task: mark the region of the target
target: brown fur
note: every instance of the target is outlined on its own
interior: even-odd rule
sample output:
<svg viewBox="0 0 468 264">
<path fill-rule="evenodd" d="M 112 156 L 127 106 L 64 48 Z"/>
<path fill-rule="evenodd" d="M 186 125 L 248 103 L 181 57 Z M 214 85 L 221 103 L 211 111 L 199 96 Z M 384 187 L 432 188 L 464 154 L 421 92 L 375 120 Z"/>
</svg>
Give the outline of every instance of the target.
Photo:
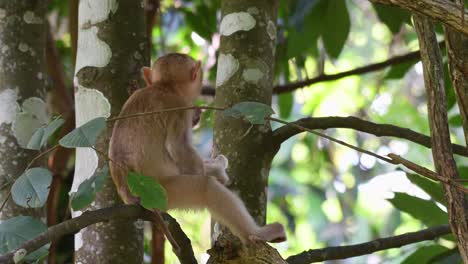
<svg viewBox="0 0 468 264">
<path fill-rule="evenodd" d="M 118 164 L 110 163 L 111 174 L 120 195 L 125 203 L 138 203 L 138 199 L 129 192 L 126 179 L 129 170 L 153 177 L 158 180 L 168 193 L 168 209 L 190 209 L 207 208 L 214 217 L 230 228 L 232 232 L 241 238 L 245 242 L 249 239 L 268 241 L 281 241 L 285 239 L 284 227 L 276 223 L 259 228 L 239 198 L 223 185 L 229 180 L 225 170 L 227 162 L 224 156 L 219 156 L 215 159 L 203 161 L 191 144 L 194 110 L 176 111 L 119 120 L 115 123 L 111 140 L 109 157 Z M 144 76 L 149 86 L 136 91 L 128 100 L 121 111 L 121 115 L 126 115 L 160 110 L 170 108 L 191 106 L 200 92 L 201 86 L 201 75 L 200 64 L 189 57 L 181 54 L 171 54 L 159 59 L 155 64 L 152 71 L 148 68 L 143 69 Z"/>
</svg>

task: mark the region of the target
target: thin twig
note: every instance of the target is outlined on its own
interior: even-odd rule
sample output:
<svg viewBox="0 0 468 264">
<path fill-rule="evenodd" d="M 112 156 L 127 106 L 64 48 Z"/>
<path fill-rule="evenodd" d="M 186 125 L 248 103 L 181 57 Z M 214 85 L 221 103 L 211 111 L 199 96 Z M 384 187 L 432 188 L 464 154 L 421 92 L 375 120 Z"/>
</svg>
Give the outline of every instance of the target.
<svg viewBox="0 0 468 264">
<path fill-rule="evenodd" d="M 0 212 L 3 210 L 6 204 L 10 198 L 12 193 L 11 192 L 11 188 L 8 192 L 7 196 L 4 201 L 3 201 L 1 206 L 0 207 Z"/>
<path fill-rule="evenodd" d="M 148 112 L 139 113 L 126 115 L 116 117 L 107 119 L 107 122 L 112 122 L 123 119 L 131 118 L 140 117 L 157 114 L 168 112 L 185 110 L 198 109 L 215 110 L 219 110 L 221 111 L 225 109 L 223 108 L 208 106 L 189 106 L 187 107 L 182 107 L 170 108 Z"/>
<path fill-rule="evenodd" d="M 35 161 L 54 150 L 58 148 L 60 145 L 56 144 L 58 145 L 53 146 L 53 147 L 46 150 L 42 152 L 33 158 L 30 162 L 25 169 L 25 171 L 31 167 Z"/>
<path fill-rule="evenodd" d="M 445 178 L 441 176 L 435 172 L 428 169 L 403 158 L 398 155 L 391 153 L 387 155 L 387 156 L 397 163 L 400 164 L 413 171 L 420 175 L 433 180 L 436 181 L 441 182 L 441 183 L 450 185 L 468 194 L 468 188 L 465 187 L 453 179 Z"/>
<path fill-rule="evenodd" d="M 340 140 L 334 138 L 322 133 L 306 128 L 302 126 L 275 118 L 269 117 L 265 119 L 269 120 L 284 124 L 288 126 L 291 126 L 295 128 L 300 129 L 327 139 L 334 142 L 347 147 L 355 150 L 369 155 L 381 160 L 385 161 L 389 163 L 396 164 L 393 160 L 375 153 L 358 147 L 352 145 Z"/>
<path fill-rule="evenodd" d="M 361 75 L 378 71 L 382 70 L 393 65 L 397 65 L 420 59 L 420 54 L 419 50 L 411 52 L 402 55 L 398 55 L 377 63 L 370 64 L 358 67 L 347 71 L 339 72 L 335 74 L 322 74 L 312 78 L 300 81 L 290 83 L 282 85 L 278 85 L 274 86 L 273 91 L 274 94 L 280 94 L 293 91 L 304 87 L 319 83 L 338 80 L 347 77 L 357 75 Z M 202 95 L 209 96 L 215 95 L 215 89 L 209 85 L 204 85 L 202 91 Z M 438 43 L 442 49 L 446 43 L 442 41 Z"/>
<path fill-rule="evenodd" d="M 428 169 L 418 165 L 399 156 L 392 153 L 388 154 L 388 158 L 367 150 L 354 146 L 343 141 L 339 140 L 327 135 L 313 130 L 302 126 L 295 123 L 291 123 L 283 120 L 271 117 L 266 117 L 267 120 L 273 121 L 284 124 L 287 126 L 290 126 L 300 130 L 309 132 L 339 144 L 355 150 L 359 152 L 367 154 L 376 158 L 392 164 L 396 165 L 400 164 L 413 171 L 423 176 L 433 180 L 448 184 L 457 188 L 466 193 L 468 193 L 468 189 L 459 183 L 452 180 L 446 179 L 442 177 L 436 173 Z"/>
</svg>

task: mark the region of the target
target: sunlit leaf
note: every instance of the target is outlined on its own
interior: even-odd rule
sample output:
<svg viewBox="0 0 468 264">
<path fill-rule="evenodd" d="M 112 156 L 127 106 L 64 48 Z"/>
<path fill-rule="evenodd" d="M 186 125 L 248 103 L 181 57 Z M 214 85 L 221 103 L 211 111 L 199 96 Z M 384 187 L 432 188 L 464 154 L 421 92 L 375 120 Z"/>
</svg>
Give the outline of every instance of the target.
<svg viewBox="0 0 468 264">
<path fill-rule="evenodd" d="M 447 214 L 440 209 L 434 202 L 425 200 L 415 197 L 409 195 L 404 193 L 395 193 L 395 197 L 389 200 L 393 205 L 395 207 L 400 210 L 409 214 L 415 218 L 423 222 L 427 226 L 432 226 L 444 224 L 447 224 L 448 220 Z"/>
<path fill-rule="evenodd" d="M 59 144 L 67 148 L 86 147 L 90 147 L 94 146 L 99 135 L 103 132 L 106 127 L 106 119 L 103 117 L 99 117 L 89 121 L 81 126 L 76 128 L 65 136 L 59 141 Z"/>
<path fill-rule="evenodd" d="M 3 221 L 0 225 L 0 254 L 4 254 L 16 249 L 22 244 L 28 240 L 33 238 L 37 236 L 43 232 L 47 230 L 47 226 L 40 221 L 32 217 L 28 216 L 18 216 Z M 26 256 L 26 260 L 34 260 L 48 253 L 47 252 L 48 245 L 46 245 Z"/>
<path fill-rule="evenodd" d="M 127 180 L 130 191 L 133 195 L 140 198 L 140 205 L 149 210 L 153 209 L 157 209 L 166 210 L 167 206 L 167 196 L 166 191 L 154 178 L 137 173 L 133 172 L 129 172 Z"/>
<path fill-rule="evenodd" d="M 47 201 L 47 197 L 49 193 L 49 189 L 52 179 L 52 175 L 50 171 L 44 168 L 32 168 L 24 172 L 14 183 L 11 190 L 13 200 L 17 204 L 23 207 L 30 208 L 35 208 L 42 207 L 45 203 Z"/>
<path fill-rule="evenodd" d="M 223 115 L 228 117 L 239 118 L 243 119 L 255 125 L 261 125 L 265 124 L 265 118 L 271 116 L 274 112 L 269 105 L 256 102 L 241 102 L 223 111 Z"/>
<path fill-rule="evenodd" d="M 411 182 L 415 184 L 431 196 L 431 198 L 438 202 L 442 204 L 446 204 L 443 190 L 441 185 L 436 182 L 433 181 L 419 175 L 413 174 L 407 174 L 407 176 Z"/>
</svg>

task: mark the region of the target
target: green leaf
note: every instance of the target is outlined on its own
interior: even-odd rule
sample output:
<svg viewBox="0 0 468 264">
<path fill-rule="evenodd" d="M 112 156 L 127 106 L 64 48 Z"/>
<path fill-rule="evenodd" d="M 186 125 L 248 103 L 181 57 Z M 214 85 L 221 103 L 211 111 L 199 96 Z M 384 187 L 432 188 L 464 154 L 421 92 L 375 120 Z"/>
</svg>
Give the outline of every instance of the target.
<svg viewBox="0 0 468 264">
<path fill-rule="evenodd" d="M 404 260 L 401 264 L 413 264 L 430 263 L 433 258 L 445 252 L 449 251 L 449 249 L 440 245 L 427 245 L 429 246 L 424 246 L 420 247 L 416 250 Z"/>
<path fill-rule="evenodd" d="M 395 65 L 394 64 L 386 74 L 384 78 L 388 80 L 389 79 L 399 79 L 403 78 L 408 71 L 409 70 L 417 63 L 417 60 L 413 60 L 415 61 L 412 61 Z"/>
<path fill-rule="evenodd" d="M 461 127 L 463 124 L 462 119 L 460 114 L 457 114 L 449 118 L 449 122 L 450 126 L 459 127 Z"/>
<path fill-rule="evenodd" d="M 11 190 L 13 200 L 17 204 L 23 207 L 30 208 L 37 208 L 42 207 L 45 203 L 47 199 L 49 192 L 49 187 L 51 183 L 52 179 L 52 175 L 50 171 L 46 169 L 42 168 L 32 168 L 24 172 L 14 183 Z"/>
<path fill-rule="evenodd" d="M 265 118 L 271 116 L 274 112 L 271 107 L 265 104 L 260 103 L 256 102 L 241 102 L 223 111 L 223 115 L 228 117 L 239 118 L 243 119 L 249 122 L 254 125 L 265 125 Z"/>
<path fill-rule="evenodd" d="M 76 192 L 71 195 L 71 205 L 74 210 L 80 210 L 84 208 L 93 202 L 96 196 L 96 193 L 100 191 L 103 187 L 107 179 L 109 174 L 109 170 L 107 166 L 105 166 L 97 173 L 92 177 L 82 182 L 79 186 Z"/>
<path fill-rule="evenodd" d="M 133 172 L 129 172 L 127 180 L 130 191 L 132 194 L 140 198 L 140 204 L 145 208 L 150 210 L 153 209 L 157 209 L 166 210 L 167 206 L 167 195 L 166 191 L 154 178 L 137 173 Z"/>
<path fill-rule="evenodd" d="M 29 216 L 18 216 L 3 221 L 0 225 L 0 254 L 4 254 L 16 249 L 22 244 L 28 240 L 33 238 L 46 231 L 47 229 L 46 225 L 40 221 L 36 219 Z M 41 257 L 42 256 L 47 253 L 48 244 L 35 251 L 27 255 L 25 259 L 31 261 Z"/>
<path fill-rule="evenodd" d="M 31 149 L 38 150 L 46 144 L 49 138 L 57 129 L 63 125 L 65 121 L 62 118 L 58 117 L 51 121 L 47 126 L 43 126 L 37 129 L 34 133 L 29 142 L 27 146 L 27 149 Z"/>
<path fill-rule="evenodd" d="M 425 200 L 402 193 L 395 193 L 395 198 L 389 200 L 393 205 L 393 206 L 400 210 L 409 214 L 415 218 L 423 222 L 427 226 L 432 226 L 436 225 L 447 224 L 448 220 L 447 214 L 440 209 L 434 202 Z"/>
<path fill-rule="evenodd" d="M 282 119 L 286 119 L 290 116 L 293 109 L 294 102 L 294 98 L 293 93 L 286 93 L 278 96 L 279 115 Z"/>
<path fill-rule="evenodd" d="M 325 48 L 328 54 L 333 58 L 337 58 L 340 54 L 348 37 L 350 29 L 350 19 L 348 11 L 345 0 L 327 0 L 328 4 L 326 11 L 325 16 L 322 23 L 322 34 L 321 34 Z"/>
<path fill-rule="evenodd" d="M 394 34 L 399 33 L 402 24 L 406 23 L 410 24 L 411 20 L 411 15 L 407 11 L 397 7 L 380 4 L 373 4 L 374 9 L 376 12 L 378 17 L 390 30 Z"/>
<path fill-rule="evenodd" d="M 431 196 L 431 198 L 438 202 L 442 204 L 446 204 L 444 193 L 441 185 L 436 182 L 433 181 L 419 175 L 415 174 L 407 174 L 408 179 L 414 184 L 421 188 L 424 191 Z"/>
<path fill-rule="evenodd" d="M 461 178 L 464 179 L 468 179 L 468 167 L 464 166 L 460 166 L 462 167 L 458 167 L 458 171 Z"/>
<path fill-rule="evenodd" d="M 94 146 L 99 135 L 103 132 L 106 127 L 106 118 L 102 117 L 98 117 L 89 121 L 81 126 L 76 128 L 65 136 L 59 141 L 59 144 L 67 148 L 86 147 L 90 147 Z"/>
</svg>

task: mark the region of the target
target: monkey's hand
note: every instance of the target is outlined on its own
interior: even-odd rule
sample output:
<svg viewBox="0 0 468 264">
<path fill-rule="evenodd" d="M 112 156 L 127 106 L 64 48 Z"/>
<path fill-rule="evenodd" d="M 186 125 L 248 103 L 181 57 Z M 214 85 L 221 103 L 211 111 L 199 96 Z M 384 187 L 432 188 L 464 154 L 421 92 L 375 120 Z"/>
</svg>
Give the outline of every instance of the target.
<svg viewBox="0 0 468 264">
<path fill-rule="evenodd" d="M 227 176 L 226 170 L 228 166 L 228 162 L 227 158 L 223 155 L 218 155 L 215 159 L 211 159 L 205 160 L 204 161 L 205 172 L 207 176 L 211 176 L 216 178 L 219 182 L 225 185 L 228 183 L 229 179 L 228 174 Z"/>
</svg>

